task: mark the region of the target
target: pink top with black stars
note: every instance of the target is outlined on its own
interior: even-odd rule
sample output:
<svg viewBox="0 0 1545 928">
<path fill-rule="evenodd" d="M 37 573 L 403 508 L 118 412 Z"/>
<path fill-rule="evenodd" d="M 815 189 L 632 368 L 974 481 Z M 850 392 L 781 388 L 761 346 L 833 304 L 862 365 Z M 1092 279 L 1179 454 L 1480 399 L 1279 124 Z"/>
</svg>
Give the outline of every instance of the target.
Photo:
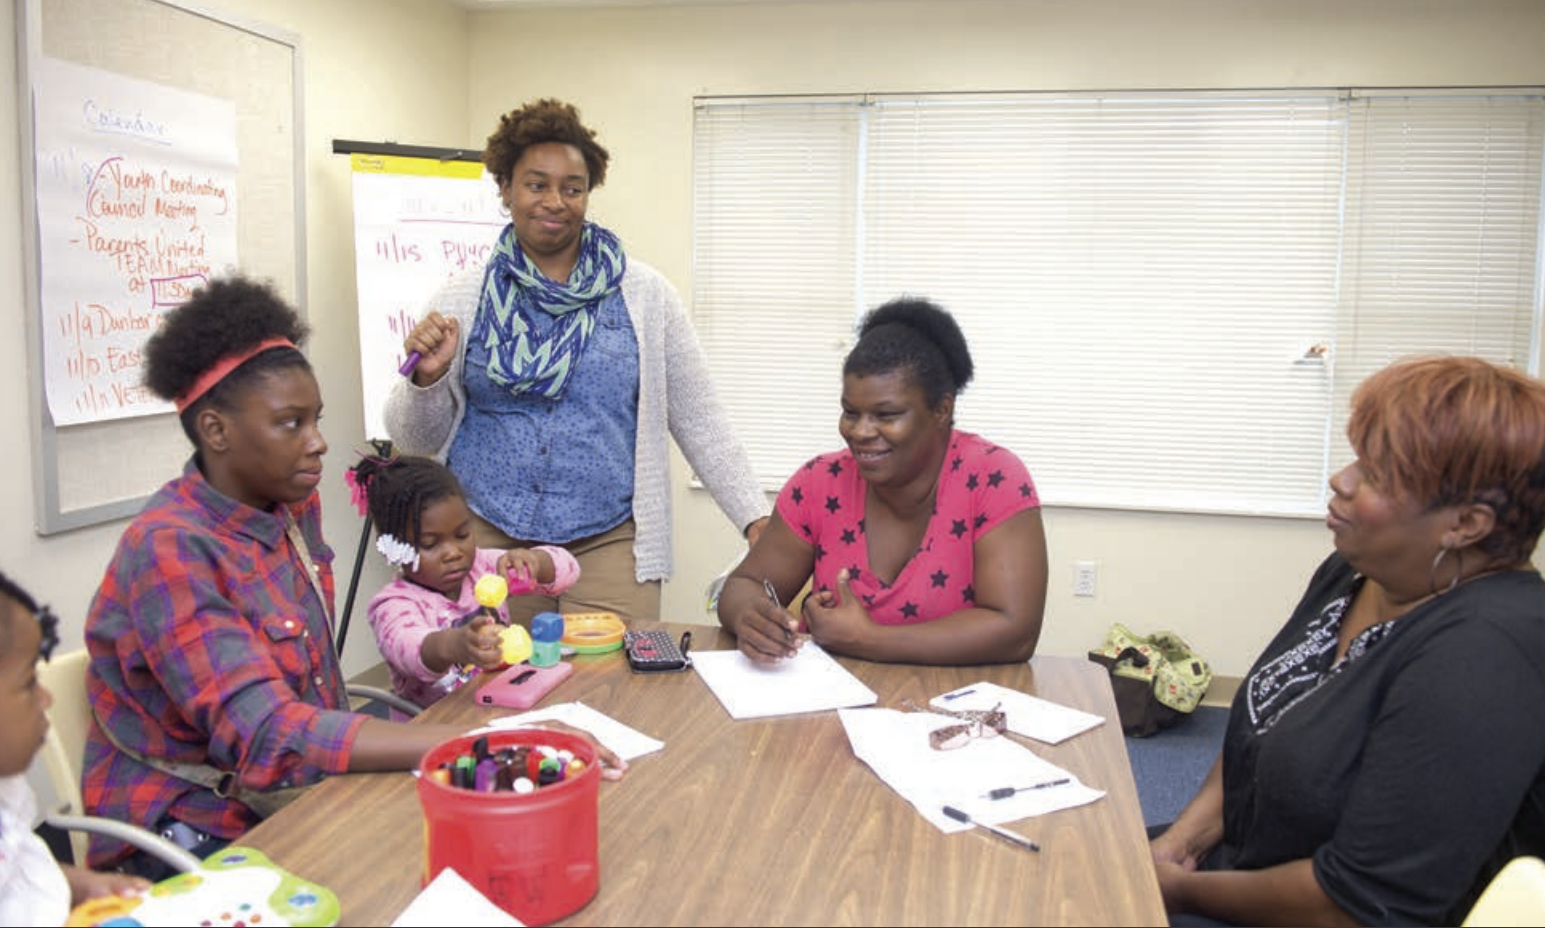
<svg viewBox="0 0 1545 928">
<path fill-rule="evenodd" d="M 895 625 L 930 621 L 974 605 L 974 542 L 1015 513 L 1041 505 L 1028 470 L 1015 454 L 971 433 L 954 430 L 940 478 L 933 515 L 920 546 L 891 585 L 883 583 L 870 571 L 865 533 L 866 484 L 849 449 L 820 455 L 807 462 L 787 481 L 776 502 L 779 515 L 803 540 L 814 547 L 814 590 L 835 589 L 839 570 L 848 568 L 851 588 L 877 624 Z"/>
</svg>

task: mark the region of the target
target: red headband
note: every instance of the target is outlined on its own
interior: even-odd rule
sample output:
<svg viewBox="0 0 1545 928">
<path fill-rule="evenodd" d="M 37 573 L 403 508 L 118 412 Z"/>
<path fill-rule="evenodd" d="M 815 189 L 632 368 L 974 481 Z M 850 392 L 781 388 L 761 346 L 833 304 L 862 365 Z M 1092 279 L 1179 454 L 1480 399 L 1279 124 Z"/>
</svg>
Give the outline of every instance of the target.
<svg viewBox="0 0 1545 928">
<path fill-rule="evenodd" d="M 230 354 L 222 358 L 197 378 L 188 390 L 174 399 L 175 410 L 180 414 L 241 365 L 257 355 L 271 348 L 283 347 L 296 348 L 295 344 L 286 338 L 276 337 L 262 341 L 248 349 Z"/>
</svg>

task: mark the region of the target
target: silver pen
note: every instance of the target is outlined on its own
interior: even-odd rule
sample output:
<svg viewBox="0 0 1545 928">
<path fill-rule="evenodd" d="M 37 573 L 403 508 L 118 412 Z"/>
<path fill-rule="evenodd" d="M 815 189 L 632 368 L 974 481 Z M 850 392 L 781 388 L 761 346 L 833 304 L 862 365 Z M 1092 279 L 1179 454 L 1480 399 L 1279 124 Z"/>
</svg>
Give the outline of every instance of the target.
<svg viewBox="0 0 1545 928">
<path fill-rule="evenodd" d="M 769 579 L 763 578 L 764 591 L 773 605 L 779 609 L 783 608 L 776 589 Z M 786 642 L 792 643 L 794 639 L 794 635 L 791 629 L 786 625 L 782 625 L 783 634 Z"/>
<path fill-rule="evenodd" d="M 1040 851 L 1039 845 L 1030 839 L 1002 827 L 988 823 L 975 821 L 966 812 L 951 806 L 944 806 L 943 811 L 947 816 L 958 821 L 984 829 L 1006 840 L 1032 851 Z"/>
<path fill-rule="evenodd" d="M 779 597 L 775 588 L 769 579 L 763 578 L 764 591 L 774 606 L 781 609 L 782 607 Z"/>
</svg>

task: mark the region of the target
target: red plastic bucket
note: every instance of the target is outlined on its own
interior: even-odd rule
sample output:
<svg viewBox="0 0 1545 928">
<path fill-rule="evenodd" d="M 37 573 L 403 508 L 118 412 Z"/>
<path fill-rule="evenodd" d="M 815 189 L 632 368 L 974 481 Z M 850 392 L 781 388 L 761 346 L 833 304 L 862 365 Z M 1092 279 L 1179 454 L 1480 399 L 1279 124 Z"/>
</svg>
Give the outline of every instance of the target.
<svg viewBox="0 0 1545 928">
<path fill-rule="evenodd" d="M 417 787 L 424 814 L 425 885 L 448 866 L 500 907 L 527 925 L 545 925 L 581 909 L 599 889 L 597 820 L 600 768 L 590 743 L 575 735 L 557 731 L 519 729 L 455 738 L 430 750 L 421 761 Z M 477 738 L 486 736 L 491 753 L 507 747 L 550 747 L 571 752 L 586 764 L 582 773 L 525 793 L 505 791 L 481 792 L 439 782 L 428 774 L 444 763 L 454 764 L 458 757 L 471 754 Z"/>
</svg>

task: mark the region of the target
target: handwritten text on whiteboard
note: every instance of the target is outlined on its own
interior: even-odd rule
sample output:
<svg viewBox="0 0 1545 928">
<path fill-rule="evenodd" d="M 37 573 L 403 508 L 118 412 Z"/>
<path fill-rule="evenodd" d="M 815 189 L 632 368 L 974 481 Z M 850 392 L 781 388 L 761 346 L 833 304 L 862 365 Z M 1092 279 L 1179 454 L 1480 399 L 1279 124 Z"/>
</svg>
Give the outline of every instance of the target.
<svg viewBox="0 0 1545 928">
<path fill-rule="evenodd" d="M 510 220 L 502 211 L 496 184 L 477 163 L 418 158 L 354 154 L 352 160 L 363 401 L 366 438 L 385 438 L 382 409 L 404 359 L 403 341 L 428 306 L 429 300 L 448 276 L 484 266 L 500 231 Z"/>
<path fill-rule="evenodd" d="M 44 371 L 50 415 L 57 426 L 164 412 L 171 408 L 142 387 L 142 346 L 168 309 L 178 305 L 209 278 L 237 265 L 235 181 L 237 156 L 234 104 L 57 60 L 45 59 L 36 86 L 36 169 Z"/>
</svg>

